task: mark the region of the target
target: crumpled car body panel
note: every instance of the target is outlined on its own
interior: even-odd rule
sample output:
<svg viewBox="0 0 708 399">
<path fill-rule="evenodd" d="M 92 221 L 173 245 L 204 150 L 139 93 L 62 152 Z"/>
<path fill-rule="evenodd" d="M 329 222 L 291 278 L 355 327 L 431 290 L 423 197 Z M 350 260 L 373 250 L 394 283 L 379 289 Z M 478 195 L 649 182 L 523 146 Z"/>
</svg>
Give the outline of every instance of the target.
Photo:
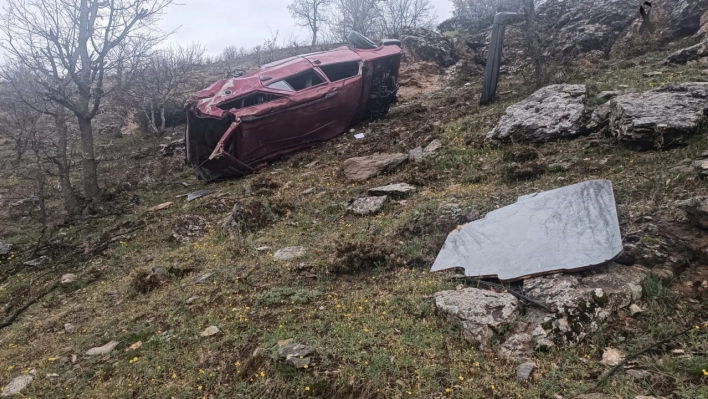
<svg viewBox="0 0 708 399">
<path fill-rule="evenodd" d="M 192 95 L 186 105 L 187 119 L 186 137 L 188 161 L 199 178 L 208 181 L 232 177 L 239 177 L 257 170 L 276 158 L 336 137 L 361 120 L 386 114 L 391 99 L 395 100 L 396 84 L 402 49 L 394 45 L 370 50 L 341 47 L 332 51 L 303 55 L 267 64 L 257 71 L 239 77 L 219 80 L 207 88 Z M 382 112 L 372 113 L 372 107 L 387 107 Z M 393 97 L 380 99 L 388 95 Z"/>
</svg>

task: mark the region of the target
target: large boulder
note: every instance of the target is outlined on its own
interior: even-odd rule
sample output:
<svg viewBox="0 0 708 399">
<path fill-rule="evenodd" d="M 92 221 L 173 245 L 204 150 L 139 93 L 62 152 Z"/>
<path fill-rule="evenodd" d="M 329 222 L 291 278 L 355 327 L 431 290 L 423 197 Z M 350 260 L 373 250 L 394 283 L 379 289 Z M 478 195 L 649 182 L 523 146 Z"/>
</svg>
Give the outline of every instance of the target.
<svg viewBox="0 0 708 399">
<path fill-rule="evenodd" d="M 610 101 L 610 132 L 621 144 L 629 148 L 639 150 L 663 149 L 686 144 L 688 137 L 700 133 L 708 121 L 708 83 L 703 82 L 670 84 L 654 90 L 642 93 L 632 93 L 619 96 Z"/>
<path fill-rule="evenodd" d="M 468 288 L 456 291 L 442 291 L 435 294 L 436 306 L 448 315 L 453 322 L 461 326 L 466 340 L 472 343 L 477 343 L 484 348 L 494 333 L 500 332 L 510 326 L 519 316 L 519 302 L 513 295 L 506 293 L 497 293 L 485 290 L 473 288 Z"/>
<path fill-rule="evenodd" d="M 416 61 L 422 61 L 433 62 L 443 67 L 448 67 L 453 65 L 460 59 L 451 40 L 435 31 L 423 28 L 403 28 L 401 41 L 406 55 Z"/>
<path fill-rule="evenodd" d="M 700 43 L 689 47 L 678 50 L 667 57 L 666 63 L 681 64 L 685 64 L 691 61 L 695 61 L 708 56 L 708 38 Z"/>
<path fill-rule="evenodd" d="M 543 87 L 524 100 L 508 108 L 496 127 L 487 134 L 487 139 L 494 144 L 509 143 L 537 143 L 575 137 L 584 132 L 586 112 L 585 102 L 587 91 L 585 85 L 558 84 Z"/>
</svg>

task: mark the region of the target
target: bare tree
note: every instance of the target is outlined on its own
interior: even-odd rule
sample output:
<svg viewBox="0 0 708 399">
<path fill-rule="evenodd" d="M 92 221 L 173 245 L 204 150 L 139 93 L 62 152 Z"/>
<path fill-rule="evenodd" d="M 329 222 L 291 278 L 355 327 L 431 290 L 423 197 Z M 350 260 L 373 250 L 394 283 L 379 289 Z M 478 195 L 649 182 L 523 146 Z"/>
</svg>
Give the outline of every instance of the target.
<svg viewBox="0 0 708 399">
<path fill-rule="evenodd" d="M 157 51 L 144 62 L 134 76 L 127 90 L 129 100 L 138 107 L 140 112 L 145 116 L 150 131 L 157 136 L 161 136 L 165 131 L 167 122 L 165 113 L 167 103 L 176 101 L 183 103 L 187 94 L 195 89 L 190 83 L 202 60 L 205 49 L 201 44 L 193 44 L 186 47 L 176 46 Z"/>
<path fill-rule="evenodd" d="M 329 23 L 328 26 L 338 41 L 346 42 L 350 31 L 356 31 L 366 36 L 371 36 L 376 33 L 381 23 L 381 3 L 386 0 L 333 0 L 333 5 L 331 13 L 328 19 Z"/>
<path fill-rule="evenodd" d="M 382 19 L 383 27 L 383 33 L 388 37 L 400 37 L 401 32 L 404 27 L 415 27 L 432 28 L 437 18 L 435 9 L 429 0 L 388 0 L 383 3 L 382 10 L 383 15 Z"/>
<path fill-rule="evenodd" d="M 99 190 L 92 121 L 99 111 L 102 99 L 120 85 L 108 83 L 110 74 L 116 71 L 124 58 L 135 59 L 136 55 L 126 52 L 145 51 L 146 45 L 121 46 L 124 42 L 145 43 L 154 43 L 159 39 L 154 28 L 157 18 L 174 0 L 9 0 L 0 20 L 0 37 L 3 49 L 10 60 L 24 65 L 35 72 L 44 97 L 65 107 L 77 117 L 82 145 L 83 183 L 86 198 L 97 198 Z"/>
<path fill-rule="evenodd" d="M 327 22 L 326 17 L 326 9 L 330 4 L 332 0 L 294 0 L 288 7 L 288 9 L 297 26 L 309 28 L 308 29 L 311 35 L 311 45 L 314 46 L 317 44 L 318 34 L 320 31 L 323 24 Z"/>
</svg>

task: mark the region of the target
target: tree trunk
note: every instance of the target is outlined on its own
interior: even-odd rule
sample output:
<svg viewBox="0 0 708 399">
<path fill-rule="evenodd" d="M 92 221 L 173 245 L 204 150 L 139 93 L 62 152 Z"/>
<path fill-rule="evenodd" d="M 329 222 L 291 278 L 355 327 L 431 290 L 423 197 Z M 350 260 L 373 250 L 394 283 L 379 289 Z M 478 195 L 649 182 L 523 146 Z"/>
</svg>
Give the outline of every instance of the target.
<svg viewBox="0 0 708 399">
<path fill-rule="evenodd" d="M 161 125 L 159 132 L 159 136 L 161 136 L 165 133 L 166 127 L 166 126 L 165 105 L 163 103 L 160 107 Z"/>
<path fill-rule="evenodd" d="M 65 209 L 70 217 L 78 214 L 79 210 L 78 202 L 71 183 L 70 176 L 70 167 L 67 154 L 68 140 L 68 131 L 65 118 L 65 112 L 63 108 L 58 110 L 55 116 L 55 122 L 58 134 L 57 165 L 59 170 L 60 180 L 60 185 Z"/>
<path fill-rule="evenodd" d="M 81 138 L 83 158 L 82 162 L 83 170 L 83 177 L 84 193 L 87 199 L 92 199 L 97 197 L 100 191 L 99 189 L 97 175 L 97 163 L 95 159 L 92 126 L 91 119 L 86 119 L 79 117 L 78 120 Z"/>
</svg>

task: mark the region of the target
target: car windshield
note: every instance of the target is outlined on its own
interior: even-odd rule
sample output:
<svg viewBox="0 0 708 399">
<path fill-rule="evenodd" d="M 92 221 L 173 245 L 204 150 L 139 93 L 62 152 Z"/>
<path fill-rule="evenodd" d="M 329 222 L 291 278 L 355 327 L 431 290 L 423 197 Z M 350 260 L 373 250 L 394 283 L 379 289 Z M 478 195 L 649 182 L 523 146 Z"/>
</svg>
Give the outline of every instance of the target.
<svg viewBox="0 0 708 399">
<path fill-rule="evenodd" d="M 272 83 L 268 85 L 269 88 L 287 91 L 300 91 L 310 87 L 324 83 L 324 79 L 312 69 L 305 72 Z"/>
</svg>

